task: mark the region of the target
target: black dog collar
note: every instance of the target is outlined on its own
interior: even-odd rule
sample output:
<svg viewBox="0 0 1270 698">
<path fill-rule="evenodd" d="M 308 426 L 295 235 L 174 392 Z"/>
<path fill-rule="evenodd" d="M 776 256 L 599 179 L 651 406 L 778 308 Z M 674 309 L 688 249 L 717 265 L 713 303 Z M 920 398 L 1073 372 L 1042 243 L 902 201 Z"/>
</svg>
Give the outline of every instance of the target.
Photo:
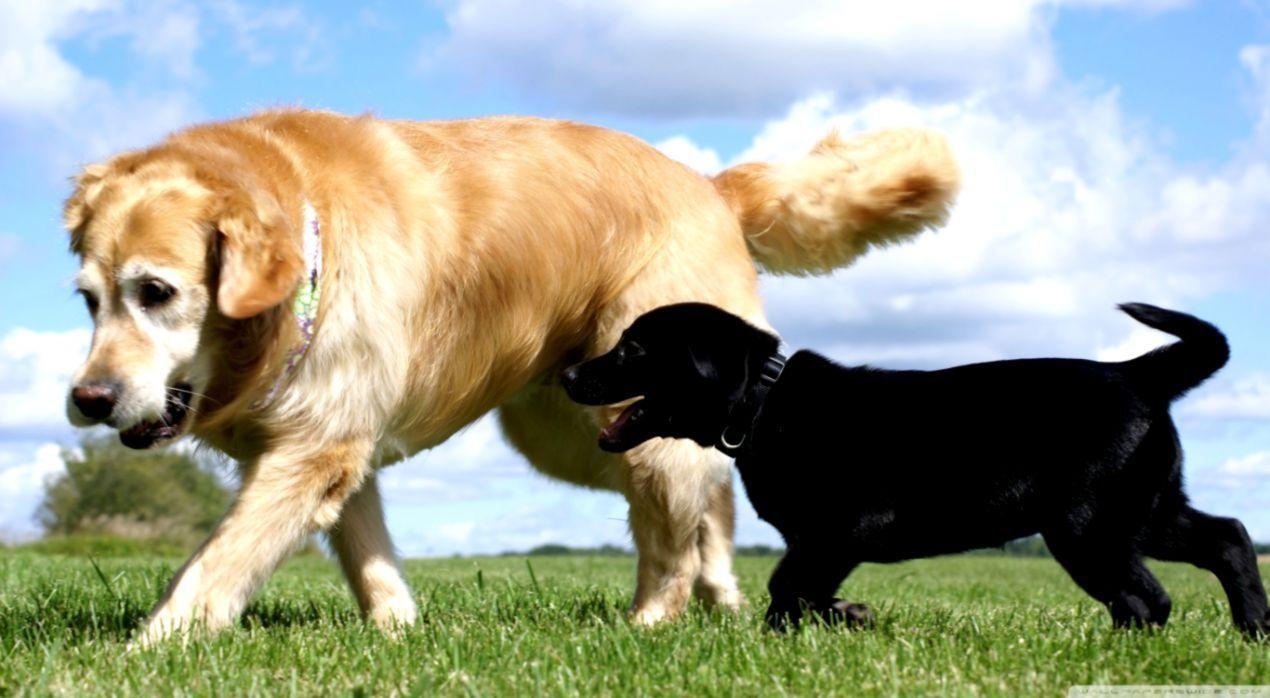
<svg viewBox="0 0 1270 698">
<path fill-rule="evenodd" d="M 729 413 L 727 424 L 720 435 L 716 448 L 730 457 L 735 457 L 747 439 L 759 411 L 769 392 L 781 375 L 785 367 L 786 357 L 778 353 L 765 360 L 758 377 Z"/>
</svg>

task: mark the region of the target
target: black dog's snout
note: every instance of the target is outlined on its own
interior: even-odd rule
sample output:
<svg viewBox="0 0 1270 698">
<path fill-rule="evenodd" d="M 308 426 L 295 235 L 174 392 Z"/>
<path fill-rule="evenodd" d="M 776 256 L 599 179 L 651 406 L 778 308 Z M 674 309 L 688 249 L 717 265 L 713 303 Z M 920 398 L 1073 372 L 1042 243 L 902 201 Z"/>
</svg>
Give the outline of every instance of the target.
<svg viewBox="0 0 1270 698">
<path fill-rule="evenodd" d="M 570 399 L 583 405 L 602 405 L 620 401 L 620 397 L 609 399 L 604 395 L 600 394 L 593 370 L 587 368 L 588 361 L 568 367 L 560 373 L 560 384 Z"/>
<path fill-rule="evenodd" d="M 80 412 L 87 418 L 100 421 L 109 418 L 117 402 L 118 396 L 118 390 L 112 383 L 104 382 L 93 382 L 77 386 L 72 391 L 72 401 Z"/>
<path fill-rule="evenodd" d="M 563 370 L 560 376 L 561 385 L 567 389 L 578 379 L 579 373 L 578 366 L 574 365 Z"/>
</svg>

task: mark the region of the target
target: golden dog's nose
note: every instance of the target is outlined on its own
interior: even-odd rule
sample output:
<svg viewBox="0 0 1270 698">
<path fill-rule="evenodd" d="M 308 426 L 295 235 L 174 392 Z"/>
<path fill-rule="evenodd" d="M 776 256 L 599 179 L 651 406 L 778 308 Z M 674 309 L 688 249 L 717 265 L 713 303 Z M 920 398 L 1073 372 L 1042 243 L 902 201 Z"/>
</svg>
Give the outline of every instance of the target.
<svg viewBox="0 0 1270 698">
<path fill-rule="evenodd" d="M 99 421 L 107 419 L 113 410 L 117 400 L 117 391 L 112 384 L 104 382 L 95 382 L 73 387 L 71 398 L 74 404 L 85 417 Z"/>
</svg>

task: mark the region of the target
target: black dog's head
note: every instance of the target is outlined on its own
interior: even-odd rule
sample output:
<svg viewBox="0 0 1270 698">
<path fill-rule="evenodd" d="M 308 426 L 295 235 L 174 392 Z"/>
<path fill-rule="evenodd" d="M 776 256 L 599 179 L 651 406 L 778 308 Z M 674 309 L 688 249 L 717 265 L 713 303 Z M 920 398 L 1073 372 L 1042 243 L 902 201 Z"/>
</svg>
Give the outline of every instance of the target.
<svg viewBox="0 0 1270 698">
<path fill-rule="evenodd" d="M 756 379 L 764 362 L 778 350 L 778 338 L 717 307 L 697 302 L 660 307 L 641 316 L 624 332 L 616 346 L 606 354 L 566 369 L 561 381 L 571 400 L 588 405 L 605 405 L 642 397 L 626 408 L 614 422 L 601 431 L 599 443 L 603 450 L 622 453 L 654 437 L 689 438 L 704 446 L 716 445 L 734 404 L 742 398 L 751 380 Z"/>
</svg>

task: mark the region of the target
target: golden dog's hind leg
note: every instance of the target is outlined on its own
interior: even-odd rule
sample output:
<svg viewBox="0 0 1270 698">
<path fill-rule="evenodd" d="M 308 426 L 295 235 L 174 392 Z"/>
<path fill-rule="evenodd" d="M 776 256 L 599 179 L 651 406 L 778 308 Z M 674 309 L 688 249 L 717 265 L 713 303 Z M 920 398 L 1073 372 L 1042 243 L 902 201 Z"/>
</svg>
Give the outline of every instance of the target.
<svg viewBox="0 0 1270 698">
<path fill-rule="evenodd" d="M 347 498 L 357 490 L 369 469 L 370 439 L 325 444 L 284 446 L 271 450 L 245 469 L 244 483 L 233 505 L 198 551 L 179 570 L 136 640 L 143 645 L 192 628 L 215 630 L 234 624 L 251 596 L 287 555 L 294 551 L 310 535 L 335 523 Z"/>
<path fill-rule="evenodd" d="M 373 474 L 366 477 L 361 486 L 346 502 L 337 523 L 328 531 L 328 537 L 364 617 L 383 630 L 397 630 L 414 622 L 418 612 L 409 588 L 404 580 L 385 522 L 377 480 Z"/>
</svg>

